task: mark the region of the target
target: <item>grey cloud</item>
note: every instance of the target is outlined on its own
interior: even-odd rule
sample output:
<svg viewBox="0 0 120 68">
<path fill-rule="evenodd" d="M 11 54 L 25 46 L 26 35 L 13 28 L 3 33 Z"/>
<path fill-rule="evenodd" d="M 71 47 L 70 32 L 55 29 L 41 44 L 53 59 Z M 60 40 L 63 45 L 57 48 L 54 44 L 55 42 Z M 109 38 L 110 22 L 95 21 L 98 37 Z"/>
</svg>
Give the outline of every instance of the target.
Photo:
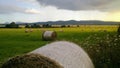
<svg viewBox="0 0 120 68">
<path fill-rule="evenodd" d="M 10 4 L 6 5 L 0 4 L 0 14 L 6 14 L 19 13 L 32 14 L 38 14 L 40 12 L 38 10 L 34 9 L 29 9 L 22 7 L 20 7 L 16 5 L 8 5 Z"/>
<path fill-rule="evenodd" d="M 117 0 L 36 0 L 41 4 L 47 6 L 52 5 L 50 6 L 55 6 L 60 9 L 64 9 L 73 10 L 99 10 L 106 9 L 107 11 L 106 6 L 115 1 L 119 1 Z"/>
<path fill-rule="evenodd" d="M 2 5 L 1 3 L 0 8 L 0 14 L 4 14 L 8 13 L 6 14 L 18 12 L 23 13 L 25 12 L 25 9 L 17 6 L 15 5 Z"/>
</svg>

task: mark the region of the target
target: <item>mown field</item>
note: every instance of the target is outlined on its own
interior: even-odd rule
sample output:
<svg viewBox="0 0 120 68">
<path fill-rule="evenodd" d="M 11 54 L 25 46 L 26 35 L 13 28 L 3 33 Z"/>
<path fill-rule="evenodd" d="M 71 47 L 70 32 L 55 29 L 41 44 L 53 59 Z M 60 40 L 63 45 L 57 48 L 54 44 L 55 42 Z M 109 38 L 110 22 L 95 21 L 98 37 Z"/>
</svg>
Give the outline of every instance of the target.
<svg viewBox="0 0 120 68">
<path fill-rule="evenodd" d="M 120 54 L 119 56 L 120 50 L 120 36 L 116 35 L 117 34 L 117 30 L 118 26 L 112 26 L 104 25 L 106 26 L 100 25 L 83 25 L 79 27 L 73 27 L 75 28 L 70 27 L 64 28 L 41 28 L 31 29 L 34 31 L 32 32 L 25 33 L 26 28 L 10 29 L 5 29 L 1 28 L 0 31 L 0 66 L 6 61 L 10 58 L 15 56 L 18 55 L 24 54 L 29 52 L 35 49 L 51 42 L 54 42 L 52 41 L 43 41 L 42 38 L 42 32 L 46 30 L 53 30 L 57 32 L 57 39 L 55 41 L 63 40 L 70 41 L 71 41 L 79 45 L 88 53 L 94 64 L 96 68 L 120 68 Z"/>
</svg>

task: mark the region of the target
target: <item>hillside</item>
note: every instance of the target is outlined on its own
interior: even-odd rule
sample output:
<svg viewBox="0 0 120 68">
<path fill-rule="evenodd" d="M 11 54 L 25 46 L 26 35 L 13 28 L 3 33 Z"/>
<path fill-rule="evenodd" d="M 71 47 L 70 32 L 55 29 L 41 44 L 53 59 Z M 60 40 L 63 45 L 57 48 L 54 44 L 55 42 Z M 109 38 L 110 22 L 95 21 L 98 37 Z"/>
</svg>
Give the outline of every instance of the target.
<svg viewBox="0 0 120 68">
<path fill-rule="evenodd" d="M 38 24 L 42 25 L 45 24 L 58 25 L 111 25 L 120 24 L 120 22 L 116 22 L 106 21 L 99 21 L 95 20 L 81 21 L 70 20 L 68 21 L 55 21 L 41 22 L 33 22 L 29 24 Z M 17 24 L 27 24 L 25 22 L 23 23 L 18 22 L 20 23 Z"/>
</svg>

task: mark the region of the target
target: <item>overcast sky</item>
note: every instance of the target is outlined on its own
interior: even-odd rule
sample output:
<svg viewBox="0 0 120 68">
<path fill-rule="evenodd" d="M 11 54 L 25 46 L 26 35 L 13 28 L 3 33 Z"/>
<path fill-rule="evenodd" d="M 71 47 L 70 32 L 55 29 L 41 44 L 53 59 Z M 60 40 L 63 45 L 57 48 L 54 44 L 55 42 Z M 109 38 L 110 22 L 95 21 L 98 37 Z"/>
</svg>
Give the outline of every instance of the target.
<svg viewBox="0 0 120 68">
<path fill-rule="evenodd" d="M 11 22 L 13 21 L 18 22 L 32 22 L 45 21 L 49 21 L 68 20 L 79 20 L 77 21 L 84 20 L 94 20 L 111 21 L 120 21 L 120 0 L 0 0 L 0 23 Z"/>
</svg>

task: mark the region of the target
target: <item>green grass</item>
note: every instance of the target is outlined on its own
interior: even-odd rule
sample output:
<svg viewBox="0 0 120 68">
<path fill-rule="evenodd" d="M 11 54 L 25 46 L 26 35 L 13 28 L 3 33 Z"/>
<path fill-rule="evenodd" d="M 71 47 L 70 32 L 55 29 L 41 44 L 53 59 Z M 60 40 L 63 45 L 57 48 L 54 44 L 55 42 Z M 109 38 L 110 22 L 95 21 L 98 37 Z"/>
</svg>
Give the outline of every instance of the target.
<svg viewBox="0 0 120 68">
<path fill-rule="evenodd" d="M 33 29 L 33 32 L 25 33 L 25 29 L 0 29 L 0 66 L 6 61 L 10 58 L 15 56 L 18 55 L 24 54 L 29 52 L 35 49 L 51 42 L 54 42 L 52 41 L 44 41 L 41 39 L 42 31 L 45 30 L 54 30 L 56 31 L 58 35 L 57 40 L 65 40 L 75 42 L 75 43 L 80 45 L 86 52 L 88 52 L 88 53 L 92 59 L 93 61 L 97 58 L 94 59 L 93 57 L 92 50 L 93 49 L 89 50 L 90 49 L 89 46 L 88 46 L 82 43 L 87 43 L 88 41 L 91 46 L 94 42 L 95 44 L 96 39 L 92 39 L 92 37 L 90 40 L 86 41 L 87 38 L 90 37 L 97 35 L 97 37 L 101 37 L 99 38 L 106 36 L 108 34 L 114 35 L 116 33 L 117 27 L 118 26 L 97 26 L 93 25 L 91 26 L 81 26 L 77 28 L 45 28 Z M 101 68 L 96 66 L 99 66 L 97 62 L 94 62 L 94 63 L 97 68 Z M 63 32 L 59 32 L 62 30 L 63 30 Z M 101 53 L 100 56 L 102 55 Z M 90 51 L 91 51 L 90 53 L 89 51 Z"/>
<path fill-rule="evenodd" d="M 42 41 L 41 38 L 41 32 L 39 31 L 35 31 L 32 33 L 25 33 L 24 30 L 26 29 L 0 29 L 0 63 L 2 63 L 7 60 L 7 59 L 16 55 L 21 55 L 19 54 L 27 53 L 39 47 L 44 45 L 50 41 Z"/>
</svg>

